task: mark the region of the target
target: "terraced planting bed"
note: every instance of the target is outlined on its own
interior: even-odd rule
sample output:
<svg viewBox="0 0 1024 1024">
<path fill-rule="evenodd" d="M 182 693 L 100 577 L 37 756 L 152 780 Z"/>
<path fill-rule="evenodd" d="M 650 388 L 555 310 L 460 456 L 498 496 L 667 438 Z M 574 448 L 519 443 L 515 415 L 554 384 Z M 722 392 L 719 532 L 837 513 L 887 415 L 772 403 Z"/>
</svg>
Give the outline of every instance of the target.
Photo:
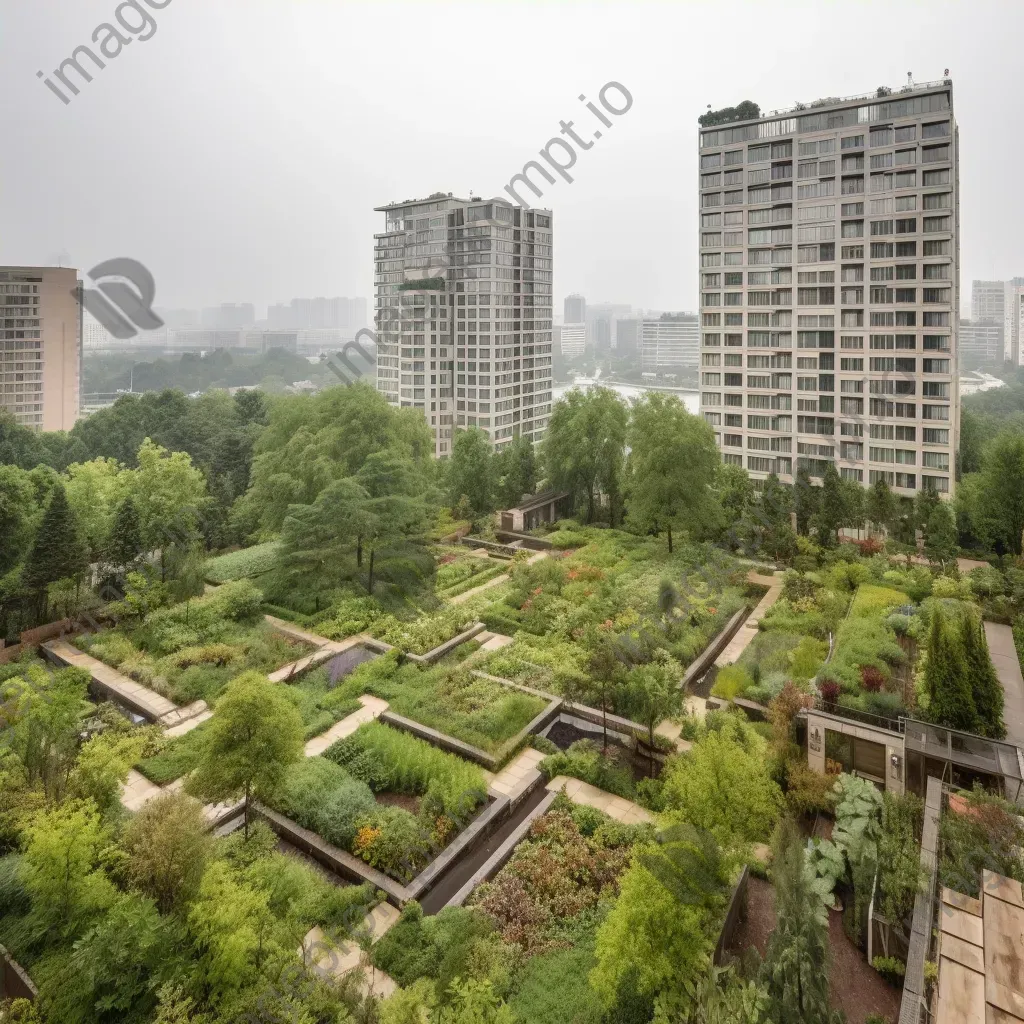
<svg viewBox="0 0 1024 1024">
<path fill-rule="evenodd" d="M 593 677 L 597 652 L 612 650 L 612 656 L 625 665 L 644 665 L 658 660 L 671 665 L 678 678 L 746 602 L 745 569 L 719 550 L 708 546 L 679 544 L 669 556 L 663 541 L 610 530 L 575 528 L 552 534 L 562 544 L 578 544 L 573 550 L 553 551 L 550 556 L 530 564 L 513 564 L 510 581 L 478 615 L 494 631 L 515 637 L 513 643 L 489 655 L 479 666 L 490 674 L 561 695 L 586 686 Z M 613 700 L 613 711 L 629 716 L 628 702 L 620 691 Z"/>
<path fill-rule="evenodd" d="M 548 706 L 544 699 L 473 675 L 460 664 L 461 650 L 428 669 L 409 663 L 400 664 L 396 652 L 357 667 L 339 688 L 347 697 L 368 693 L 388 701 L 391 712 L 495 755 Z"/>
<path fill-rule="evenodd" d="M 331 666 L 323 666 L 308 673 L 292 684 L 282 684 L 282 692 L 294 703 L 302 718 L 306 740 L 319 735 L 360 707 L 359 701 L 331 684 Z M 167 739 L 161 750 L 135 765 L 139 771 L 157 785 L 165 785 L 186 775 L 197 766 L 202 754 L 206 726 L 200 725 L 183 735 Z"/>
<path fill-rule="evenodd" d="M 227 681 L 247 670 L 254 670 L 266 674 L 313 651 L 314 647 L 273 630 L 264 620 L 261 610 L 262 594 L 246 580 L 223 585 L 210 595 L 151 612 L 138 623 L 123 623 L 114 629 L 79 636 L 72 642 L 82 650 L 181 706 L 202 699 L 211 705 Z"/>
<path fill-rule="evenodd" d="M 291 766 L 276 793 L 268 801 L 270 808 L 399 883 L 408 883 L 461 833 L 487 801 L 486 777 L 477 766 L 436 748 L 426 742 L 378 722 L 368 723 L 330 747 L 322 756 L 309 757 Z"/>
</svg>

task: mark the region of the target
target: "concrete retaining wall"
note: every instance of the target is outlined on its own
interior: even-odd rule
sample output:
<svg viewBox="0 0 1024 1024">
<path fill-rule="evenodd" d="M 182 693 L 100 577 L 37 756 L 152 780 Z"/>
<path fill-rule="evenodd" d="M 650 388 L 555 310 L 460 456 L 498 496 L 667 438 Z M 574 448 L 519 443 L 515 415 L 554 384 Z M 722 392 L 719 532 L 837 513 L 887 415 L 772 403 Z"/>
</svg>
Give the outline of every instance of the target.
<svg viewBox="0 0 1024 1024">
<path fill-rule="evenodd" d="M 745 606 L 735 613 L 723 629 L 687 669 L 680 684 L 685 692 L 693 682 L 700 679 L 709 670 L 716 659 L 742 625 L 750 613 L 749 606 Z"/>
<path fill-rule="evenodd" d="M 38 994 L 36 987 L 25 970 L 12 958 L 6 948 L 0 945 L 0 1001 L 20 999 L 25 999 L 34 1002 Z"/>
<path fill-rule="evenodd" d="M 533 822 L 546 813 L 559 794 L 551 791 L 542 799 L 540 803 L 525 816 L 523 820 L 508 837 L 449 902 L 447 906 L 462 906 L 471 894 L 480 884 L 493 878 L 512 855 L 516 847 L 527 834 Z"/>
</svg>

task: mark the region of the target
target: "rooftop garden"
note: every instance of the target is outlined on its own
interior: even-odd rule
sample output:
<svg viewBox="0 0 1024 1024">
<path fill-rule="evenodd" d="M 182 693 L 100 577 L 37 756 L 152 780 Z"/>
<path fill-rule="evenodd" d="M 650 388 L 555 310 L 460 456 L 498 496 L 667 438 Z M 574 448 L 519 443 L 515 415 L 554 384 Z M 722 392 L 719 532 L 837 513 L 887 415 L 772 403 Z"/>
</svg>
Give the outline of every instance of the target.
<svg viewBox="0 0 1024 1024">
<path fill-rule="evenodd" d="M 761 117 L 760 106 L 752 101 L 746 100 L 736 106 L 722 108 L 718 110 L 706 112 L 698 117 L 698 122 L 702 128 L 737 121 L 755 119 Z"/>
<path fill-rule="evenodd" d="M 378 723 L 369 723 L 328 749 L 323 757 L 306 758 L 293 764 L 268 799 L 272 807 L 320 835 L 323 839 L 362 858 L 367 863 L 401 881 L 408 881 L 466 824 L 486 797 L 486 783 L 480 769 L 419 739 Z"/>
<path fill-rule="evenodd" d="M 314 648 L 274 631 L 263 619 L 261 592 L 246 580 L 225 584 L 209 595 L 149 611 L 144 598 L 152 588 L 145 586 L 129 591 L 122 609 L 128 613 L 116 628 L 77 637 L 75 643 L 93 656 L 182 706 L 202 698 L 211 704 L 228 680 L 249 669 L 266 674 L 311 652 Z"/>
<path fill-rule="evenodd" d="M 423 668 L 411 663 L 400 664 L 397 654 L 392 653 L 357 667 L 338 689 L 347 696 L 369 693 L 388 701 L 391 711 L 491 753 L 497 753 L 547 706 L 543 699 L 473 675 L 458 664 L 458 656 L 450 656 L 431 668 Z"/>
</svg>

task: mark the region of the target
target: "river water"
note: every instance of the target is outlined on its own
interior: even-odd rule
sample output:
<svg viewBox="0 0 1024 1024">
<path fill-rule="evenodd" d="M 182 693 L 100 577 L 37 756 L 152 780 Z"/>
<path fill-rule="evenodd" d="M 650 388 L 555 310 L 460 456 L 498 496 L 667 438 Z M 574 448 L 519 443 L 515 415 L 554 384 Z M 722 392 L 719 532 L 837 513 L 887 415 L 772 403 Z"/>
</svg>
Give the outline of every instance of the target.
<svg viewBox="0 0 1024 1024">
<path fill-rule="evenodd" d="M 663 393 L 676 395 L 682 401 L 689 412 L 696 415 L 699 410 L 699 392 L 695 390 L 676 388 L 656 388 L 639 385 L 595 381 L 593 378 L 581 378 L 576 379 L 573 384 L 557 384 L 553 386 L 553 402 L 558 400 L 575 386 L 587 391 L 597 383 L 614 391 L 627 401 L 641 397 L 649 391 L 659 391 Z"/>
</svg>

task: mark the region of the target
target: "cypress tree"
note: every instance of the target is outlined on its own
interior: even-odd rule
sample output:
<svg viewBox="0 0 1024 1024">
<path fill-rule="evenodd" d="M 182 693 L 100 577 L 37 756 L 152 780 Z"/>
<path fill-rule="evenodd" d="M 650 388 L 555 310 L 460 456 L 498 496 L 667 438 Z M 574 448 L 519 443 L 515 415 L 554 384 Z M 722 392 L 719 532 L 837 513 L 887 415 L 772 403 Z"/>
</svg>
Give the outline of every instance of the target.
<svg viewBox="0 0 1024 1024">
<path fill-rule="evenodd" d="M 1003 718 L 1004 694 L 990 656 L 983 624 L 972 612 L 965 612 L 961 622 L 961 638 L 967 670 L 979 723 L 979 731 L 992 738 L 1003 738 L 1006 733 Z"/>
<path fill-rule="evenodd" d="M 45 614 L 47 603 L 47 587 L 58 580 L 74 577 L 83 572 L 87 565 L 85 550 L 80 538 L 77 523 L 73 512 L 67 501 L 65 490 L 61 483 L 56 483 L 26 562 L 23 577 L 24 586 L 37 597 L 39 615 Z"/>
<path fill-rule="evenodd" d="M 838 531 L 846 519 L 847 506 L 839 475 L 834 465 L 831 461 L 825 468 L 819 508 L 814 518 L 818 542 L 822 546 L 828 548 L 834 547 L 838 540 Z"/>
<path fill-rule="evenodd" d="M 106 559 L 109 564 L 123 571 L 133 566 L 142 553 L 143 549 L 140 520 L 137 507 L 130 494 L 118 505 L 107 546 Z"/>
<path fill-rule="evenodd" d="M 951 629 L 940 609 L 936 607 L 929 636 L 926 681 L 931 699 L 929 711 L 931 717 L 937 724 L 962 731 L 977 732 L 979 723 L 968 677 L 968 669 L 959 635 Z"/>
<path fill-rule="evenodd" d="M 791 1024 L 825 1024 L 836 1018 L 829 1004 L 829 972 L 830 956 L 826 910 L 812 887 L 810 874 L 805 870 L 805 853 L 802 840 L 794 824 L 787 819 L 780 823 L 773 845 L 772 878 L 775 890 L 777 925 L 771 936 L 762 969 L 762 982 L 766 985 L 772 1013 L 770 1019 Z"/>
</svg>

